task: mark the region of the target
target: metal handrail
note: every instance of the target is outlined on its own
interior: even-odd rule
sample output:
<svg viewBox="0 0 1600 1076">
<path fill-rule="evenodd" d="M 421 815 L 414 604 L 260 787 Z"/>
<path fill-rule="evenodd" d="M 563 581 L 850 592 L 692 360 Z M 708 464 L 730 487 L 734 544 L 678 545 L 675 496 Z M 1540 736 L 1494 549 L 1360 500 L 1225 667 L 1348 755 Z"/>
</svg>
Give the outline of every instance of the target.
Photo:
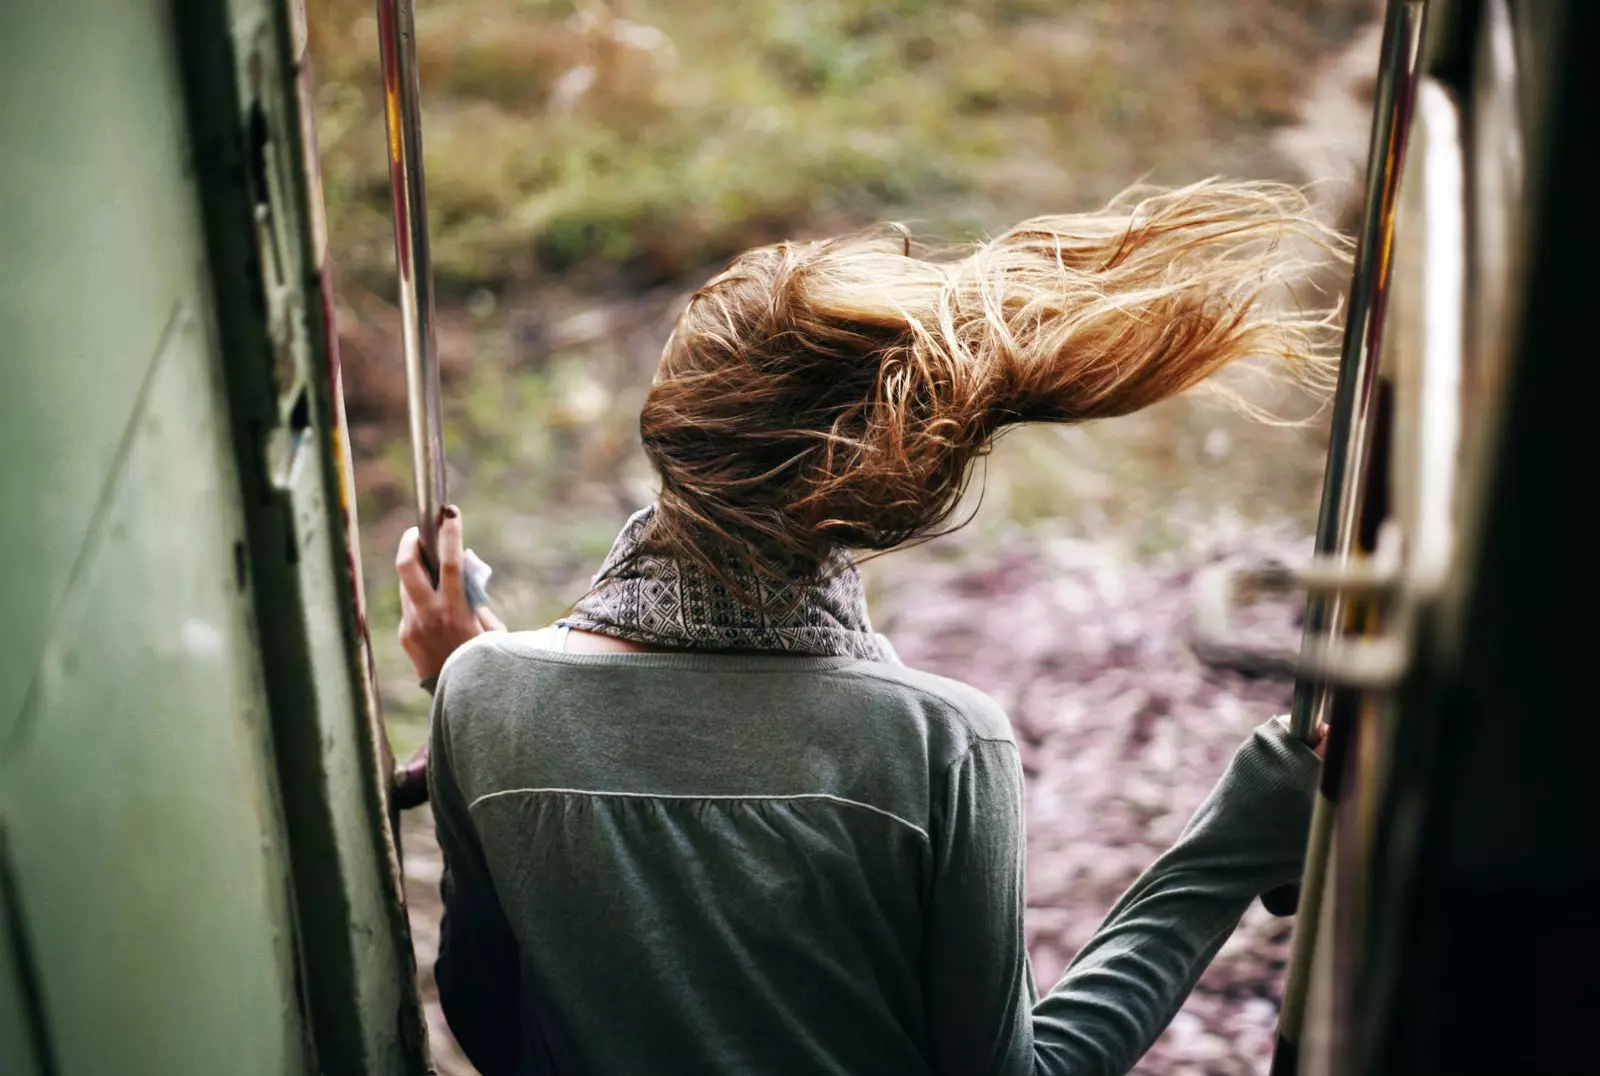
<svg viewBox="0 0 1600 1076">
<path fill-rule="evenodd" d="M 1416 81 L 1424 0 L 1389 0 L 1383 32 L 1361 228 L 1358 239 L 1330 431 L 1330 452 L 1324 480 L 1315 545 L 1317 557 L 1343 559 L 1355 552 L 1362 491 L 1371 450 L 1379 365 L 1379 344 L 1388 285 L 1397 194 Z M 1324 685 L 1310 678 L 1297 682 L 1291 713 L 1291 732 L 1308 743 L 1326 714 L 1329 693 Z M 1311 595 L 1306 612 L 1304 646 L 1307 652 L 1320 649 L 1342 629 L 1343 600 L 1337 595 Z"/>
<path fill-rule="evenodd" d="M 1329 459 L 1325 475 L 1315 547 L 1315 555 L 1337 565 L 1357 552 L 1365 488 L 1369 477 L 1376 423 L 1380 360 L 1379 347 L 1389 283 L 1397 198 L 1417 83 L 1426 0 L 1389 0 L 1385 16 L 1370 142 L 1362 220 L 1348 304 L 1348 318 L 1333 409 Z M 1272 1070 L 1276 1076 L 1296 1073 L 1325 887 L 1336 806 L 1325 782 L 1315 799 Z M 1310 594 L 1301 654 L 1314 660 L 1345 630 L 1346 602 L 1343 594 Z M 1306 676 L 1297 680 L 1291 713 L 1291 733 L 1310 743 L 1331 710 L 1332 692 L 1327 682 Z"/>
<path fill-rule="evenodd" d="M 416 58 L 413 0 L 376 0 L 389 159 L 399 301 L 401 313 L 416 508 L 421 548 L 431 573 L 437 570 L 437 531 L 447 496 L 439 370 L 435 334 L 435 317 L 421 133 L 420 92 Z"/>
</svg>

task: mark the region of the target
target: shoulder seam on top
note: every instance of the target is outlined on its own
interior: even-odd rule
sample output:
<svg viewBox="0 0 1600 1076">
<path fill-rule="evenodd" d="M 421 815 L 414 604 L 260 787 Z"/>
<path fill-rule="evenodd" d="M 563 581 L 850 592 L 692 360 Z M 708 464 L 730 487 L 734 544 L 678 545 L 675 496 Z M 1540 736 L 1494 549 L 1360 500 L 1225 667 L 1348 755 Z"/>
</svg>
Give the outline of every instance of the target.
<svg viewBox="0 0 1600 1076">
<path fill-rule="evenodd" d="M 474 648 L 488 645 L 497 650 L 501 649 L 497 636 L 505 633 L 499 632 L 483 632 L 459 646 L 446 658 L 437 675 L 439 680 L 443 680 L 445 675 L 460 658 Z"/>
<path fill-rule="evenodd" d="M 931 843 L 931 839 L 926 829 L 895 813 L 865 802 L 825 793 L 759 794 L 685 794 L 651 793 L 553 787 L 504 789 L 480 795 L 468 804 L 469 812 L 488 800 L 512 795 L 529 794 L 563 794 L 602 798 L 732 801 L 772 801 L 823 800 L 866 810 L 896 822 L 917 833 L 923 840 Z"/>
<path fill-rule="evenodd" d="M 980 745 L 991 744 L 1010 748 L 1020 756 L 1020 749 L 1013 739 L 977 736 L 972 736 L 961 753 L 951 760 L 945 768 L 943 777 L 947 787 L 951 772 L 964 763 Z"/>
<path fill-rule="evenodd" d="M 881 682 L 894 684 L 908 689 L 955 715 L 964 716 L 963 708 L 954 701 L 926 687 L 909 681 L 886 675 L 869 668 L 862 668 L 857 664 L 827 671 L 831 675 L 849 674 L 865 676 Z M 976 688 L 957 681 L 950 681 L 960 684 L 991 703 L 1004 715 L 1004 709 L 994 700 Z"/>
<path fill-rule="evenodd" d="M 965 735 L 965 746 L 954 761 L 960 761 L 976 742 L 1010 743 L 1015 746 L 1014 737 L 997 737 L 980 735 L 972 726 L 972 722 L 964 707 L 957 702 L 921 685 L 881 673 L 876 670 L 853 665 L 843 669 L 829 670 L 825 675 L 859 675 L 868 677 L 882 683 L 892 684 L 908 689 L 939 708 L 949 717 L 954 719 Z M 953 680 L 993 706 L 1009 728 L 1011 719 L 1003 706 L 978 688 Z"/>
</svg>

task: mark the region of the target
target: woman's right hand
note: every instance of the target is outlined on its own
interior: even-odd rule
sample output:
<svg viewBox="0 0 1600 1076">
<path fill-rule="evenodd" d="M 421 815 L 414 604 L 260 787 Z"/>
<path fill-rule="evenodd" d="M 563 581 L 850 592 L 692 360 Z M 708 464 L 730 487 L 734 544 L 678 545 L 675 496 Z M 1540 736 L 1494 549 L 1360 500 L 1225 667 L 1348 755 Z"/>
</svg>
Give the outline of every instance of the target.
<svg viewBox="0 0 1600 1076">
<path fill-rule="evenodd" d="M 449 656 L 460 646 L 486 631 L 505 630 L 505 626 L 486 608 L 474 610 L 467 600 L 464 583 L 464 553 L 462 520 L 458 508 L 445 507 L 438 531 L 438 585 L 435 589 L 424 561 L 417 528 L 410 528 L 402 537 L 396 558 L 402 613 L 398 634 L 400 642 L 421 682 L 438 676 Z"/>
</svg>

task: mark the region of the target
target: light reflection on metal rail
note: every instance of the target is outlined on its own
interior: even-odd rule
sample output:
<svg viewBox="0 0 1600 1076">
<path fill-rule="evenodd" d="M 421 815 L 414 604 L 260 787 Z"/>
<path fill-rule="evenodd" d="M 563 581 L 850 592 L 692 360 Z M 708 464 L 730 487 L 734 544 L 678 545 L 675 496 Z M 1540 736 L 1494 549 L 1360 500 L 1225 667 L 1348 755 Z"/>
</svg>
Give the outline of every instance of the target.
<svg viewBox="0 0 1600 1076">
<path fill-rule="evenodd" d="M 440 387 L 435 336 L 433 290 L 422 151 L 419 91 L 414 32 L 413 0 L 377 0 L 377 22 L 383 80 L 399 297 L 401 311 L 417 516 L 422 548 L 431 571 L 437 569 L 437 530 L 446 497 L 446 484 Z"/>
<path fill-rule="evenodd" d="M 1390 269 L 1397 192 L 1413 101 L 1424 0 L 1390 0 L 1384 26 L 1361 229 L 1359 236 L 1330 434 L 1330 453 L 1325 476 L 1315 547 L 1316 556 L 1344 559 L 1354 552 L 1364 483 L 1371 449 L 1379 363 L 1379 344 Z M 1341 630 L 1345 604 L 1339 596 L 1310 595 L 1305 620 L 1305 648 L 1308 653 L 1325 647 L 1327 640 Z M 1291 732 L 1309 742 L 1318 724 L 1326 719 L 1329 693 L 1318 681 L 1303 678 L 1297 683 L 1291 715 Z"/>
<path fill-rule="evenodd" d="M 1398 190 L 1414 102 L 1426 0 L 1389 0 L 1384 24 L 1361 229 L 1357 248 L 1315 550 L 1317 556 L 1336 565 L 1356 552 L 1376 422 L 1380 340 L 1391 265 Z M 1298 1072 L 1310 982 L 1325 895 L 1329 851 L 1336 807 L 1326 782 L 1316 795 L 1272 1070 L 1273 1076 Z M 1309 594 L 1302 654 L 1315 658 L 1343 632 L 1347 603 L 1342 595 Z M 1296 683 L 1290 730 L 1308 743 L 1329 714 L 1332 694 L 1326 683 L 1303 675 Z"/>
</svg>

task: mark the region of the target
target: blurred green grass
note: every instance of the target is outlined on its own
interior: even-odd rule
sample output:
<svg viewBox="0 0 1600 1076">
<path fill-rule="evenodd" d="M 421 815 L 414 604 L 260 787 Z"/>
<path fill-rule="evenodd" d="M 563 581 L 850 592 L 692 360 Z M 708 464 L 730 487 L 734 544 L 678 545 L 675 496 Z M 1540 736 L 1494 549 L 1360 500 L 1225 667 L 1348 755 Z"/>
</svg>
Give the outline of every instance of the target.
<svg viewBox="0 0 1600 1076">
<path fill-rule="evenodd" d="M 1140 176 L 1185 181 L 1216 166 L 1219 142 L 1241 143 L 1291 119 L 1309 64 L 1371 15 L 1372 0 L 760 0 L 715 4 L 668 0 L 605 4 L 538 0 L 434 0 L 417 6 L 417 37 L 436 273 L 445 288 L 502 287 L 547 276 L 604 275 L 622 268 L 638 281 L 670 281 L 749 246 L 800 229 L 888 217 L 926 219 L 946 233 L 984 228 L 1011 212 L 1085 207 Z M 310 0 L 308 7 L 318 82 L 317 110 L 332 239 L 342 271 L 382 293 L 392 270 L 378 54 L 371 0 Z"/>
</svg>

